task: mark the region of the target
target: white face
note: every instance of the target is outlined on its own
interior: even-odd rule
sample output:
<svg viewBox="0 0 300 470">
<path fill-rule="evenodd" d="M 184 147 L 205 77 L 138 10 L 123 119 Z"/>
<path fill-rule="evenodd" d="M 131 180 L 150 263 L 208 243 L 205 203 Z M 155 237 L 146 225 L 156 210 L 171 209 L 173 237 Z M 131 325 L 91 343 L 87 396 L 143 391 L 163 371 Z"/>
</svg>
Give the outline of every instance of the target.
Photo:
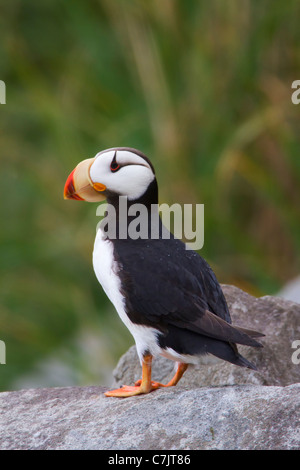
<svg viewBox="0 0 300 470">
<path fill-rule="evenodd" d="M 89 171 L 91 179 L 93 183 L 99 183 L 106 186 L 107 190 L 121 196 L 127 196 L 129 200 L 136 200 L 144 194 L 150 184 L 155 178 L 152 168 L 146 160 L 132 151 L 119 149 L 115 148 L 106 150 L 97 154 L 94 161 L 91 166 Z"/>
</svg>

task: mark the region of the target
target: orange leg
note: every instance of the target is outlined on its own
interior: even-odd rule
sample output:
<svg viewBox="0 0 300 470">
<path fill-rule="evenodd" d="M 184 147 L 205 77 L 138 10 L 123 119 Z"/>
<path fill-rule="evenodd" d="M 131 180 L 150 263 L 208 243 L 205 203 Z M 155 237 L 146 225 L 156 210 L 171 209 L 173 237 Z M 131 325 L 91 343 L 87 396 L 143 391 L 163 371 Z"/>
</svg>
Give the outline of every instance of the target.
<svg viewBox="0 0 300 470">
<path fill-rule="evenodd" d="M 175 386 L 179 381 L 188 367 L 188 364 L 183 363 L 179 363 L 177 370 L 175 374 L 171 380 L 166 384 L 162 384 L 158 382 L 151 381 L 151 375 L 152 355 L 147 355 L 143 357 L 142 368 L 142 379 L 137 381 L 134 386 L 127 386 L 125 385 L 118 389 L 113 390 L 105 392 L 105 395 L 109 397 L 123 397 L 123 398 L 137 395 L 142 394 L 146 394 L 161 387 L 166 387 Z"/>
<path fill-rule="evenodd" d="M 161 387 L 165 387 L 176 386 L 179 381 L 182 377 L 184 373 L 187 369 L 188 368 L 188 364 L 184 363 L 178 363 L 178 366 L 175 374 L 171 380 L 166 384 L 162 384 L 158 382 L 152 381 L 151 382 L 153 389 L 156 389 Z M 142 381 L 140 380 L 135 383 L 136 386 L 141 385 Z"/>
<path fill-rule="evenodd" d="M 151 373 L 152 355 L 146 355 L 143 357 L 142 368 L 142 378 L 137 385 L 133 386 L 128 386 L 124 385 L 123 387 L 111 391 L 105 392 L 105 395 L 109 397 L 128 397 L 137 395 L 142 394 L 147 394 L 158 387 L 153 386 L 151 380 Z"/>
<path fill-rule="evenodd" d="M 178 366 L 177 370 L 175 374 L 171 380 L 170 380 L 166 386 L 173 386 L 177 385 L 177 384 L 182 377 L 184 373 L 187 369 L 188 368 L 188 364 L 184 363 L 179 363 Z"/>
</svg>

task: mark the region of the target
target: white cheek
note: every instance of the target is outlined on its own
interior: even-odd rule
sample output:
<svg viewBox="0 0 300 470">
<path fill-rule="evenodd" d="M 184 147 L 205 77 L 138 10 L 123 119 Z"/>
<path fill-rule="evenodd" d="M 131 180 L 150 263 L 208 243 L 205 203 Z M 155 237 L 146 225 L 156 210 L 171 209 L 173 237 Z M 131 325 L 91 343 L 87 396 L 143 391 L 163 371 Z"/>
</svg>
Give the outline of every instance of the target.
<svg viewBox="0 0 300 470">
<path fill-rule="evenodd" d="M 112 174 L 110 168 L 110 163 L 114 155 L 114 152 L 107 152 L 107 154 L 102 156 L 99 156 L 90 167 L 90 174 L 91 180 L 95 183 L 100 183 L 104 184 L 108 186 L 107 182 L 108 182 L 111 175 Z"/>
<path fill-rule="evenodd" d="M 150 184 L 154 179 L 154 175 L 150 169 L 144 166 L 138 165 L 129 165 L 122 168 L 110 178 L 110 185 L 107 186 L 114 192 L 118 194 L 123 196 L 127 196 L 129 200 L 133 200 L 137 199 L 144 194 Z"/>
<path fill-rule="evenodd" d="M 140 164 L 130 164 L 121 168 L 121 169 L 115 172 L 111 172 L 110 168 L 111 154 L 108 158 L 104 158 L 101 156 L 94 162 L 90 169 L 90 176 L 93 182 L 101 183 L 105 185 L 109 191 L 122 196 L 127 196 L 129 200 L 133 200 L 137 199 L 144 194 L 150 184 L 154 179 L 154 175 L 150 168 Z"/>
</svg>

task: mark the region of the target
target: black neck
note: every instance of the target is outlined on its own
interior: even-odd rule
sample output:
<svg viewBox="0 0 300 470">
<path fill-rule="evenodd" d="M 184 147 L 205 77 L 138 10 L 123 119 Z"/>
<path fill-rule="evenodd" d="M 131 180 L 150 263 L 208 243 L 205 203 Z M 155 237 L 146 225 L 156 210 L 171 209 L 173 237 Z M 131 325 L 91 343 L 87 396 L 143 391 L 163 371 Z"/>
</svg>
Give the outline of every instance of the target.
<svg viewBox="0 0 300 470">
<path fill-rule="evenodd" d="M 146 207 L 148 211 L 151 210 L 151 205 L 158 204 L 158 186 L 155 178 L 150 184 L 145 193 L 141 196 L 135 200 L 131 200 L 127 199 L 127 205 L 128 209 L 134 204 L 141 204 Z M 108 195 L 107 199 L 107 203 L 113 205 L 115 209 L 117 214 L 119 214 L 120 200 L 118 195 Z"/>
<path fill-rule="evenodd" d="M 123 238 L 124 226 L 127 231 L 132 221 L 140 216 L 138 207 L 133 209 L 137 209 L 137 213 L 133 210 L 131 211 L 136 215 L 129 215 L 128 213 L 131 207 L 136 204 L 142 205 L 143 212 L 146 216 L 143 221 L 146 222 L 146 230 L 149 238 L 151 233 L 153 233 L 153 229 L 158 230 L 158 233 L 162 234 L 162 226 L 161 221 L 158 215 L 158 189 L 156 179 L 154 179 L 144 194 L 136 200 L 130 200 L 125 197 L 121 197 L 114 195 L 108 195 L 107 200 L 108 205 L 112 205 L 112 208 L 108 207 L 106 215 L 106 223 L 113 224 L 109 227 L 116 227 L 116 239 Z M 107 238 L 111 238 L 109 234 Z M 140 221 L 142 219 L 136 219 Z"/>
</svg>

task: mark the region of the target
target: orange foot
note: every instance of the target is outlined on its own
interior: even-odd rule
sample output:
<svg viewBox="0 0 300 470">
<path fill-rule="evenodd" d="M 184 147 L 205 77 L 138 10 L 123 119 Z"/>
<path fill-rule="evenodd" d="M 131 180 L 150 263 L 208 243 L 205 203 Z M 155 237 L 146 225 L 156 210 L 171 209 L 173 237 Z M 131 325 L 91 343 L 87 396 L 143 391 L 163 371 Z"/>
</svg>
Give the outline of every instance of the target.
<svg viewBox="0 0 300 470">
<path fill-rule="evenodd" d="M 137 386 L 129 386 L 125 385 L 118 389 L 113 390 L 105 392 L 106 397 L 120 397 L 122 398 L 134 396 L 142 394 L 146 394 L 149 393 L 159 387 L 153 387 L 151 383 L 147 388 L 143 386 L 142 386 L 141 382 L 143 381 L 137 381 L 141 383 Z"/>
<path fill-rule="evenodd" d="M 165 385 L 151 380 L 151 367 L 152 357 L 150 354 L 143 357 L 142 366 L 142 380 L 138 380 L 135 384 L 135 386 L 127 386 L 125 385 L 121 388 L 105 392 L 106 397 L 119 397 L 123 398 L 128 397 L 149 393 L 161 387 L 166 387 L 175 386 L 178 382 L 189 365 L 183 363 L 179 363 L 177 370 L 173 378 Z"/>
<path fill-rule="evenodd" d="M 150 391 L 155 390 L 161 387 L 165 387 L 169 386 L 155 381 L 151 381 L 151 384 L 152 390 Z M 141 386 L 142 381 L 141 379 L 135 382 L 135 386 Z"/>
</svg>

